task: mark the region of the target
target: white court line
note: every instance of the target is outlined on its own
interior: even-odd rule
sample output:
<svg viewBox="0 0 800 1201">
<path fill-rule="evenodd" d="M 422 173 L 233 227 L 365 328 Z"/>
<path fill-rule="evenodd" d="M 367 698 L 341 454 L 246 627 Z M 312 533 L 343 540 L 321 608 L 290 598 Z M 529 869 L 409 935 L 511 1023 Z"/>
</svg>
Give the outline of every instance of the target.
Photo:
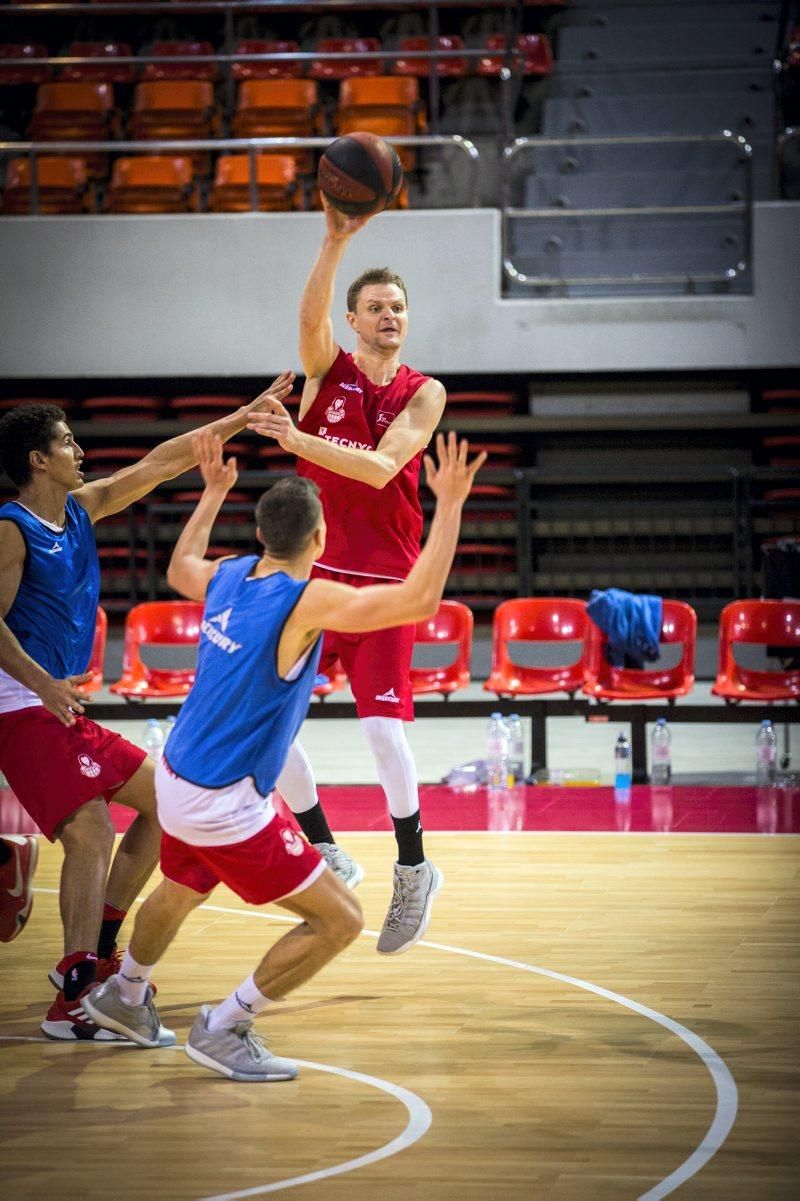
<svg viewBox="0 0 800 1201">
<path fill-rule="evenodd" d="M 678 1037 L 699 1057 L 711 1076 L 716 1091 L 716 1104 L 714 1118 L 699 1145 L 672 1173 L 638 1197 L 635 1201 L 661 1201 L 703 1168 L 723 1145 L 736 1119 L 738 1107 L 738 1092 L 733 1076 L 724 1061 L 705 1040 L 682 1024 L 634 1000 L 590 982 L 549 969 L 486 953 L 422 939 L 417 945 L 543 976 L 579 988 L 622 1006 L 639 1015 L 660 1025 Z M 252 910 L 203 904 L 199 908 L 221 913 L 283 923 L 298 924 L 301 919 Z M 204 1198 L 200 1201 L 230 1201 L 234 1198 L 253 1196 L 304 1181 L 308 1178 L 296 1178 L 280 1185 L 212 1198 Z M 353 1169 L 343 1164 L 331 1169 L 322 1169 L 314 1178 Z M 362 935 L 376 939 L 380 932 L 364 929 Z M 359 1075 L 336 1069 L 328 1069 L 342 1075 Z M 39 892 L 57 894 L 55 889 L 35 889 Z M 362 1165 L 362 1160 L 349 1161 L 353 1167 Z M 407 1133 L 412 1123 L 412 1118 L 403 1134 Z"/>
</svg>

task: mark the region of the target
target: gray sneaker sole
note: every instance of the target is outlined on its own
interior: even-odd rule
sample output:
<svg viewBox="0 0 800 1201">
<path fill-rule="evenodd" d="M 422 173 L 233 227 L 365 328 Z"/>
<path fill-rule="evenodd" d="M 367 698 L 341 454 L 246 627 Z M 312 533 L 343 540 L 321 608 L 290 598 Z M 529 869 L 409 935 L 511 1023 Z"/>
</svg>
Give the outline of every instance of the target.
<svg viewBox="0 0 800 1201">
<path fill-rule="evenodd" d="M 123 1022 L 110 1017 L 90 1003 L 87 996 L 81 1002 L 85 1011 L 100 1028 L 110 1030 L 144 1048 L 153 1049 L 174 1046 L 176 1042 L 175 1033 L 161 1026 L 156 1039 L 147 1039 Z"/>
<path fill-rule="evenodd" d="M 237 1071 L 203 1053 L 187 1041 L 184 1047 L 186 1055 L 197 1064 L 216 1072 L 230 1079 L 241 1082 L 277 1082 L 295 1079 L 298 1073 L 296 1067 L 291 1074 L 287 1071 L 273 1072 L 265 1069 L 261 1072 L 254 1071 L 247 1073 Z"/>
<path fill-rule="evenodd" d="M 395 955 L 403 953 L 408 950 L 423 937 L 429 924 L 433 901 L 444 884 L 444 876 L 440 869 L 433 865 L 434 879 L 434 884 L 428 895 L 421 923 L 414 935 L 406 942 L 397 948 L 389 949 L 384 949 L 376 945 L 377 952 L 384 955 Z"/>
</svg>

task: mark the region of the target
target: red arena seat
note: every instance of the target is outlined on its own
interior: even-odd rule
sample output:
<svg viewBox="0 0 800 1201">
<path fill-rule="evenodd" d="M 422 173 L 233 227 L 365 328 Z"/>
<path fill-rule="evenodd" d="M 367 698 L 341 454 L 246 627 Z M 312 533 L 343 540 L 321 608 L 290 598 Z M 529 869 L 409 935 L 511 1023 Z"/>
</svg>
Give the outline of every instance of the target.
<svg viewBox="0 0 800 1201">
<path fill-rule="evenodd" d="M 800 670 L 771 670 L 744 668 L 736 662 L 734 648 L 737 643 L 755 644 L 787 648 L 787 655 L 800 652 L 800 601 L 747 599 L 735 601 L 725 607 L 720 615 L 717 676 L 711 691 L 730 703 L 744 700 L 764 702 L 800 700 Z"/>
<path fill-rule="evenodd" d="M 662 625 L 660 642 L 665 643 L 681 643 L 683 648 L 679 662 L 674 667 L 640 670 L 613 666 L 607 662 L 605 650 L 608 641 L 603 631 L 592 621 L 588 620 L 586 654 L 586 679 L 583 691 L 586 695 L 598 699 L 638 700 L 663 698 L 672 700 L 691 691 L 694 685 L 694 671 L 697 621 L 695 611 L 685 602 L 665 599 L 662 605 Z"/>
<path fill-rule="evenodd" d="M 312 62 L 309 71 L 309 77 L 320 81 L 331 80 L 339 81 L 353 77 L 381 75 L 383 68 L 382 59 L 321 59 Z M 321 55 L 336 53 L 341 54 L 357 54 L 381 51 L 381 42 L 375 37 L 364 38 L 328 38 L 320 40 L 315 51 Z"/>
<path fill-rule="evenodd" d="M 131 64 L 123 64 L 113 61 L 119 57 L 132 57 L 131 47 L 127 43 L 105 42 L 87 42 L 77 41 L 70 44 L 67 53 L 68 57 L 92 58 L 98 60 L 93 63 L 69 65 L 60 70 L 59 79 L 63 81 L 80 82 L 102 82 L 113 84 L 129 85 L 135 83 L 136 67 Z"/>
<path fill-rule="evenodd" d="M 285 79 L 300 78 L 303 73 L 303 62 L 298 60 L 276 60 L 271 62 L 265 61 L 238 62 L 233 65 L 232 72 L 234 78 L 239 82 L 251 79 Z M 290 53 L 299 52 L 299 42 L 290 40 L 245 39 L 237 44 L 236 53 L 271 54 Z"/>
<path fill-rule="evenodd" d="M 424 79 L 429 76 L 431 55 L 407 57 L 401 55 L 392 64 L 392 73 L 398 75 L 406 75 Z M 464 77 L 468 72 L 467 58 L 457 57 L 438 58 L 436 65 L 436 73 L 442 78 Z M 429 51 L 431 43 L 429 37 L 406 37 L 401 40 L 399 46 L 400 52 L 415 51 Z M 437 38 L 436 45 L 438 50 L 447 51 L 464 50 L 464 39 L 458 35 L 441 35 Z"/>
<path fill-rule="evenodd" d="M 168 62 L 146 64 L 142 72 L 142 80 L 149 81 L 180 80 L 197 81 L 213 81 L 216 77 L 217 63 L 187 61 L 179 63 Z M 149 52 L 152 57 L 174 57 L 183 56 L 188 57 L 213 55 L 216 51 L 210 41 L 154 41 Z"/>
<path fill-rule="evenodd" d="M 492 626 L 492 655 L 490 675 L 483 689 L 499 696 L 538 695 L 563 691 L 573 695 L 582 687 L 585 675 L 585 640 L 589 622 L 584 602 L 573 598 L 521 598 L 503 602 L 495 611 Z M 542 667 L 521 665 L 512 661 L 508 646 L 514 642 L 577 642 L 582 646 L 577 660 L 569 664 Z"/>
<path fill-rule="evenodd" d="M 3 59 L 48 58 L 48 47 L 42 43 L 0 43 L 0 86 L 4 87 L 24 85 L 37 85 L 47 82 L 52 76 L 53 71 L 52 66 L 35 64 L 19 66 L 3 65 Z"/>
<path fill-rule="evenodd" d="M 512 67 L 526 76 L 547 76 L 553 71 L 553 56 L 548 38 L 543 34 L 519 34 L 515 40 Z M 499 76 L 505 65 L 504 53 L 506 45 L 505 34 L 489 34 L 486 43 L 486 55 L 478 59 L 477 71 L 478 75 L 492 77 Z"/>
<path fill-rule="evenodd" d="M 469 685 L 473 626 L 473 614 L 467 606 L 458 601 L 442 600 L 436 614 L 430 619 L 416 623 L 415 644 L 456 644 L 456 654 L 452 662 L 442 666 L 426 667 L 412 667 L 409 672 L 413 694 L 440 693 L 446 701 L 450 694 Z"/>
<path fill-rule="evenodd" d="M 185 696 L 192 687 L 195 677 L 195 668 L 148 667 L 141 659 L 141 648 L 146 645 L 191 645 L 199 642 L 203 605 L 193 601 L 168 601 L 139 603 L 126 616 L 124 637 L 122 678 L 110 686 L 112 692 L 127 698 L 168 697 Z"/>
<path fill-rule="evenodd" d="M 62 214 L 78 214 L 91 209 L 94 201 L 94 190 L 88 179 L 87 162 L 81 157 L 41 156 L 36 159 L 37 201 L 38 212 L 43 215 Z M 31 179 L 30 159 L 26 158 L 12 158 L 8 163 L 2 206 L 3 215 L 29 214 L 32 210 L 30 185 Z"/>
</svg>

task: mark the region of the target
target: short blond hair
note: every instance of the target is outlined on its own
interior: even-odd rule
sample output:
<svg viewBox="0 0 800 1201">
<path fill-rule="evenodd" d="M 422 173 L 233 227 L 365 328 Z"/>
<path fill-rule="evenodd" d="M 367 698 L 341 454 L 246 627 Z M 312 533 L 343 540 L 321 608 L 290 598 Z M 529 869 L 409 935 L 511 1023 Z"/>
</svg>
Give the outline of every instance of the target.
<svg viewBox="0 0 800 1201">
<path fill-rule="evenodd" d="M 360 292 L 366 286 L 377 284 L 388 284 L 397 286 L 403 293 L 406 304 L 408 303 L 408 298 L 406 286 L 402 278 L 388 267 L 367 269 L 355 280 L 350 285 L 347 292 L 347 308 L 349 312 L 355 313 Z"/>
</svg>

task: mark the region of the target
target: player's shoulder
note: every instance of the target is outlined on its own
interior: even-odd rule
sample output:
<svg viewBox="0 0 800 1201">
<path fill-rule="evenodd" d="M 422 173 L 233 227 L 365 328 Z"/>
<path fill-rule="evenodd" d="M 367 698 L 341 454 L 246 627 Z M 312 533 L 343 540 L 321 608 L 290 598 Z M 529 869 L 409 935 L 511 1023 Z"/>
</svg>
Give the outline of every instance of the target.
<svg viewBox="0 0 800 1201">
<path fill-rule="evenodd" d="M 441 381 L 434 377 L 425 376 L 420 373 L 414 373 L 418 378 L 418 383 L 412 397 L 415 402 L 433 406 L 444 405 L 446 398 L 446 390 Z"/>
<path fill-rule="evenodd" d="M 17 560 L 24 561 L 26 554 L 26 541 L 18 523 L 13 516 L 13 511 L 10 506 L 2 505 L 0 509 L 0 554 L 6 566 Z"/>
</svg>

